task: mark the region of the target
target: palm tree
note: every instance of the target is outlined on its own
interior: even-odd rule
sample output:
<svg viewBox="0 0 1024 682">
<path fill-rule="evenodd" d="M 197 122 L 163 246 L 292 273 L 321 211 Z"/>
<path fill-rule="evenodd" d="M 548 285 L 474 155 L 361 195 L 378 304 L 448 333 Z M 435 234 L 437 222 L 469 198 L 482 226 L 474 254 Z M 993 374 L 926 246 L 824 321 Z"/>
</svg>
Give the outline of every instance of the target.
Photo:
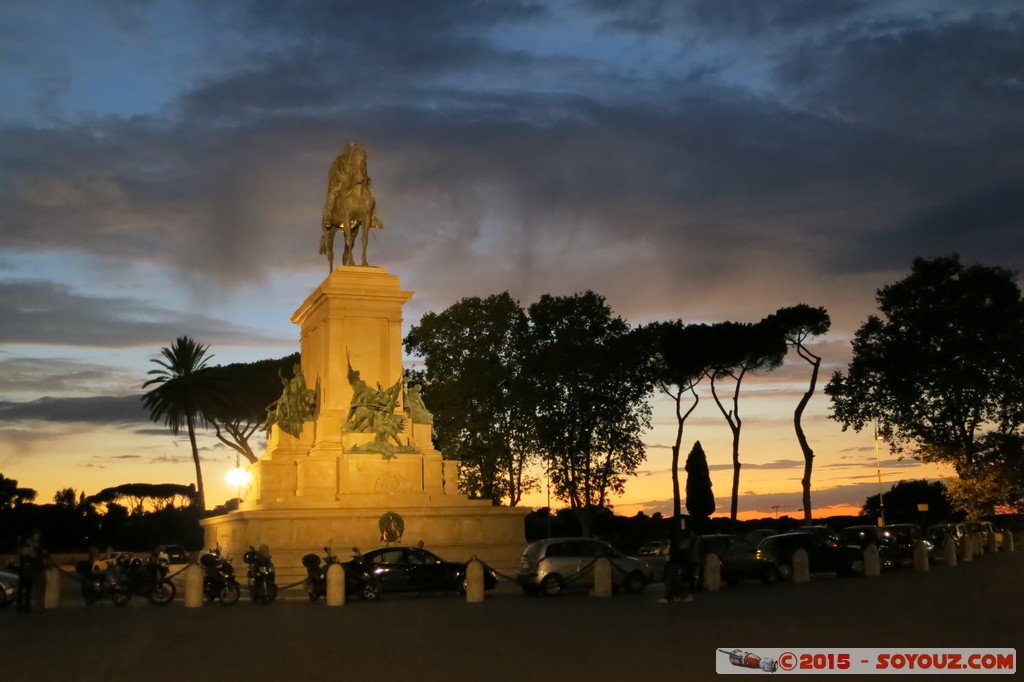
<svg viewBox="0 0 1024 682">
<path fill-rule="evenodd" d="M 213 356 L 207 354 L 208 346 L 200 344 L 186 335 L 177 338 L 172 346 L 161 348 L 161 358 L 151 360 L 161 367 L 148 372 L 153 378 L 144 383 L 142 388 L 157 385 L 143 396 L 143 402 L 154 422 L 162 421 L 176 436 L 184 425 L 187 429 L 196 471 L 198 506 L 202 509 L 206 508 L 205 494 L 195 430 L 197 420 L 205 426 L 209 421 L 209 416 L 223 399 L 223 390 L 206 368 L 206 364 Z"/>
</svg>

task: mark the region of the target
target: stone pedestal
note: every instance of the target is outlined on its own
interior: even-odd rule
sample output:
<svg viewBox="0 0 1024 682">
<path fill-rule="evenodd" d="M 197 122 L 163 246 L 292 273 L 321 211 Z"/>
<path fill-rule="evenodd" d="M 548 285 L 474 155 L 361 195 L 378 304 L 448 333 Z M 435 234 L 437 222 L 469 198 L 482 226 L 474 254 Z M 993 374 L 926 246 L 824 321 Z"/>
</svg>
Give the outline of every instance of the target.
<svg viewBox="0 0 1024 682">
<path fill-rule="evenodd" d="M 353 448 L 371 443 L 372 433 L 342 433 L 354 391 L 349 380 L 350 366 L 368 385 L 387 389 L 402 379 L 402 306 L 413 294 L 400 288 L 398 278 L 377 267 L 338 267 L 309 296 L 290 319 L 300 327 L 301 367 L 308 386 L 317 391 L 317 410 L 298 438 L 272 428 L 266 454 L 248 468 L 251 477 L 238 511 L 204 520 L 206 546 L 220 546 L 225 555 L 240 557 L 249 545 L 269 544 L 281 582 L 302 573 L 301 555 L 332 546 L 344 562 L 353 546 L 365 551 L 382 545 L 377 519 L 387 511 L 397 512 L 405 522 L 404 544 L 422 543 L 448 560 L 467 560 L 473 555 L 498 568 L 514 568 L 524 545 L 524 511 L 492 506 L 490 501 L 471 500 L 457 492 L 457 462 L 446 460 L 432 446 L 429 426 L 410 422 L 401 399 L 395 413 L 407 418 L 400 438 L 403 451 L 388 459 L 379 453 L 352 452 Z"/>
</svg>

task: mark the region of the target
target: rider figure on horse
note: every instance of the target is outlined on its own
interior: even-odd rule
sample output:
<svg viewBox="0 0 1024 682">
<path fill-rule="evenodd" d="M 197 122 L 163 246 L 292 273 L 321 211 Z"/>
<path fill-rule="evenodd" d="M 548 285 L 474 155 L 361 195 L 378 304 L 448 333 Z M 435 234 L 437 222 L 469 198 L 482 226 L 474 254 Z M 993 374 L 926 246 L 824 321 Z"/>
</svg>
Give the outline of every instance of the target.
<svg viewBox="0 0 1024 682">
<path fill-rule="evenodd" d="M 333 271 L 333 247 L 334 237 L 339 227 L 343 232 L 345 244 L 342 265 L 355 265 L 352 252 L 356 234 L 362 229 L 362 265 L 367 265 L 366 252 L 369 229 L 383 227 L 376 214 L 374 197 L 371 188 L 371 182 L 367 172 L 365 148 L 360 143 L 349 142 L 341 154 L 333 162 L 328 174 L 327 195 L 323 213 L 320 253 L 328 255 L 330 271 Z"/>
</svg>

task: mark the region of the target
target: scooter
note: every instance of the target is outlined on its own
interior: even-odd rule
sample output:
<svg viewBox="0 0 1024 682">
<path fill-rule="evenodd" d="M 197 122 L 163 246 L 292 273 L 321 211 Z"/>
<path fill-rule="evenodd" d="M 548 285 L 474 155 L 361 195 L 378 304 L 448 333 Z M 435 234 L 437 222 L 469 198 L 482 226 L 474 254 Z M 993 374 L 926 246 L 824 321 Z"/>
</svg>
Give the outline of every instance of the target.
<svg viewBox="0 0 1024 682">
<path fill-rule="evenodd" d="M 152 557 L 146 562 L 137 557 L 130 560 L 125 577 L 125 581 L 130 591 L 134 594 L 148 598 L 153 604 L 163 606 L 169 604 L 176 595 L 176 587 L 167 577 L 169 570 L 169 563 L 164 559 L 159 559 Z"/>
<path fill-rule="evenodd" d="M 211 601 L 219 599 L 222 605 L 227 606 L 235 604 L 240 597 L 241 587 L 235 578 L 234 570 L 230 559 L 221 559 L 219 547 L 215 547 L 201 556 L 199 562 L 204 571 L 203 584 L 203 593 L 205 601 Z"/>
<path fill-rule="evenodd" d="M 363 599 L 369 601 L 377 600 L 380 595 L 380 585 L 363 561 L 358 551 L 354 549 L 354 559 L 346 564 L 341 564 L 344 574 L 346 596 L 357 594 Z M 311 553 L 303 556 L 302 562 L 307 571 L 305 584 L 310 601 L 317 601 L 321 598 L 326 598 L 327 590 L 327 574 L 330 566 L 339 563 L 337 557 L 329 547 L 325 547 L 323 560 L 316 554 Z"/>
<path fill-rule="evenodd" d="M 248 586 L 252 603 L 270 604 L 277 597 L 278 589 L 275 580 L 275 569 L 270 557 L 269 550 L 266 545 L 262 545 L 258 552 L 251 544 L 243 558 L 248 567 L 247 574 Z"/>
<path fill-rule="evenodd" d="M 79 561 L 75 566 L 75 570 L 81 582 L 81 591 L 83 599 L 86 605 L 91 605 L 100 600 L 109 598 L 114 605 L 120 607 L 125 605 L 131 600 L 132 592 L 124 576 L 128 568 L 128 561 L 122 555 L 115 564 L 108 563 L 105 568 L 100 566 L 99 562 L 88 560 Z"/>
</svg>

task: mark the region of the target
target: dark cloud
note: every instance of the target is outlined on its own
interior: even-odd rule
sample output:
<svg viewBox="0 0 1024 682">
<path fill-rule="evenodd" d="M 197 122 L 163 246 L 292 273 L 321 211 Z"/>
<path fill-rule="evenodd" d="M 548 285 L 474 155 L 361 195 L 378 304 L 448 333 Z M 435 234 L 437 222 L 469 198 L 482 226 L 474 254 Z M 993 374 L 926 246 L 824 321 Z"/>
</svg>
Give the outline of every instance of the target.
<svg viewBox="0 0 1024 682">
<path fill-rule="evenodd" d="M 713 287 L 736 285 L 735 263 L 746 262 L 750 279 L 764 279 L 768 267 L 795 257 L 810 276 L 904 266 L 917 242 L 858 259 L 847 243 L 872 244 L 880 235 L 937 210 L 934 191 L 980 197 L 977 183 L 1007 181 L 1006 142 L 987 142 L 1017 116 L 1012 104 L 1016 25 L 982 17 L 922 26 L 922 19 L 876 24 L 860 17 L 861 3 L 791 2 L 765 8 L 755 3 L 681 3 L 681 15 L 708 27 L 818 26 L 820 39 L 778 46 L 777 93 L 760 93 L 666 72 L 637 97 L 638 80 L 626 69 L 500 48 L 491 39 L 503 26 L 539 26 L 550 8 L 540 3 L 506 8 L 500 3 L 463 3 L 435 12 L 388 4 L 370 7 L 313 3 L 297 9 L 256 2 L 240 17 L 217 15 L 217 21 L 266 33 L 265 48 L 202 80 L 160 116 L 95 122 L 66 129 L 19 129 L 4 137 L 0 177 L 11 190 L 0 226 L 0 243 L 22 249 L 66 247 L 144 259 L 179 267 L 187 277 L 232 285 L 261 282 L 269 271 L 311 266 L 326 168 L 346 139 L 366 140 L 385 231 L 374 236 L 378 252 L 419 254 L 406 270 L 431 269 L 438 295 L 489 279 L 531 298 L 554 287 L 587 288 L 600 251 L 659 269 L 660 288 L 679 291 L 696 278 Z M 906 112 L 907 82 L 938 99 L 939 80 L 951 76 L 975 111 L 958 119 L 956 135 L 915 135 L 886 112 Z M 651 284 L 639 289 L 626 279 L 612 278 L 608 295 L 633 309 L 651 305 Z M 574 79 L 570 89 L 530 88 L 528 78 L 501 88 L 485 87 L 523 70 Z M 873 115 L 836 113 L 839 94 L 888 110 Z M 1003 84 L 1008 102 L 970 93 L 970 79 Z M 944 54 L 935 75 L 908 73 L 895 65 L 931 63 Z M 663 14 L 676 4 L 640 3 L 626 9 Z M 487 74 L 475 87 L 454 85 L 473 73 Z M 921 111 L 939 108 L 922 95 L 911 104 Z M 970 64 L 952 65 L 972 39 Z M 982 117 L 995 123 L 979 133 L 970 122 Z M 73 215 L 75 230 L 53 230 Z M 829 30 L 835 16 L 848 17 L 839 29 Z M 792 287 L 778 282 L 780 304 Z M 898 124 L 882 127 L 873 120 L 884 116 Z"/>
<path fill-rule="evenodd" d="M 880 257 L 890 264 L 905 263 L 918 256 L 931 257 L 960 254 L 966 262 L 978 262 L 987 265 L 1002 265 L 1018 272 L 1024 268 L 1024 175 L 1019 183 L 986 188 L 963 195 L 947 197 L 937 201 L 894 225 L 884 233 L 867 236 L 848 253 L 849 261 L 869 262 Z M 880 256 L 876 245 L 881 239 L 887 246 L 885 254 Z"/>
<path fill-rule="evenodd" d="M 818 41 L 808 43 L 785 54 L 779 61 L 777 75 L 795 101 L 863 126 L 884 129 L 954 147 L 985 140 L 1004 139 L 1024 112 L 1024 89 L 1021 82 L 1024 59 L 1024 11 L 1017 5 L 1012 12 L 981 13 L 962 19 L 921 16 L 861 23 L 821 35 Z M 984 158 L 978 155 L 974 161 L 984 164 Z"/>
<path fill-rule="evenodd" d="M 0 358 L 0 395 L 11 396 L 17 394 L 38 394 L 41 385 L 50 396 L 64 396 L 94 394 L 98 385 L 107 387 L 112 391 L 138 379 L 137 375 L 123 368 L 85 362 L 71 358 Z"/>
<path fill-rule="evenodd" d="M 802 470 L 804 466 L 804 460 L 774 460 L 774 461 L 763 463 L 753 463 L 745 462 L 741 465 L 743 470 L 778 470 L 797 469 Z M 721 464 L 709 465 L 709 470 L 716 471 L 733 471 L 733 465 L 729 463 L 727 464 Z"/>
<path fill-rule="evenodd" d="M 13 343 L 118 348 L 159 345 L 184 334 L 203 339 L 203 343 L 218 342 L 245 345 L 263 342 L 288 342 L 284 339 L 277 339 L 260 331 L 249 329 L 201 314 L 163 310 L 151 302 L 132 298 L 101 298 L 79 294 L 67 285 L 44 282 L 0 282 L 0 314 L 6 322 L 0 329 L 0 343 Z"/>
<path fill-rule="evenodd" d="M 614 0 L 589 0 L 586 4 L 602 16 L 610 28 L 635 31 L 639 33 L 658 34 L 687 28 L 707 31 L 716 35 L 748 38 L 814 27 L 854 15 L 869 3 L 864 0 L 837 0 L 830 2 L 820 2 L 816 0 L 779 0 L 769 3 L 747 2 L 743 0 L 647 0 L 625 3 Z"/>
<path fill-rule="evenodd" d="M 131 424 L 150 421 L 148 413 L 143 407 L 140 395 L 110 397 L 102 396 L 83 398 L 42 398 L 29 402 L 17 403 L 0 401 L 0 419 L 7 421 L 23 420 L 28 421 L 44 421 L 68 423 L 83 422 L 95 424 Z M 162 433 L 166 435 L 166 429 Z"/>
</svg>

